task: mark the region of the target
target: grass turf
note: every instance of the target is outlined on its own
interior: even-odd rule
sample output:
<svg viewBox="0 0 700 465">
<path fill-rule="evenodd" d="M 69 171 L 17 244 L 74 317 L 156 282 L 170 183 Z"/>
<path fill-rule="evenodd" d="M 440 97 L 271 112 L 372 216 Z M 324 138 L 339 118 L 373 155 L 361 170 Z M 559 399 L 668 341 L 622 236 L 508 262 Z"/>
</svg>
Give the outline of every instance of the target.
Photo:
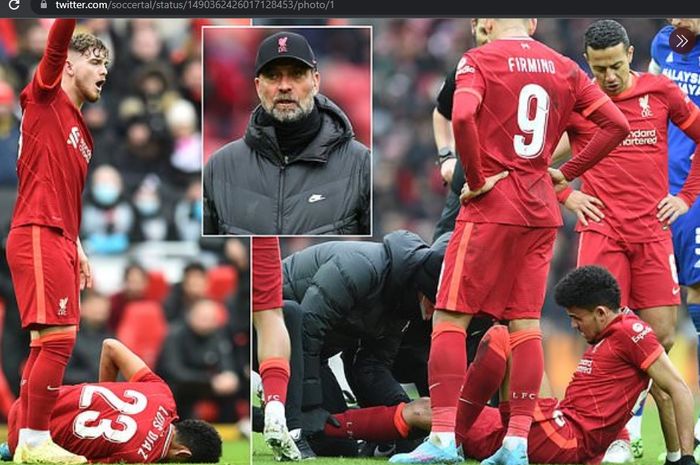
<svg viewBox="0 0 700 465">
<path fill-rule="evenodd" d="M 663 463 L 657 460 L 659 455 L 665 451 L 662 435 L 658 420 L 658 412 L 651 398 L 647 403 L 645 410 L 642 427 L 644 444 L 644 457 L 635 461 L 635 464 L 642 465 L 659 465 Z M 387 462 L 387 458 L 348 458 L 326 457 L 319 457 L 312 462 L 306 462 L 310 465 L 376 465 Z M 274 460 L 270 451 L 267 447 L 261 434 L 254 433 L 253 438 L 253 465 L 269 465 L 278 464 Z M 472 460 L 468 460 L 464 462 L 468 465 L 478 465 L 478 461 Z"/>
</svg>

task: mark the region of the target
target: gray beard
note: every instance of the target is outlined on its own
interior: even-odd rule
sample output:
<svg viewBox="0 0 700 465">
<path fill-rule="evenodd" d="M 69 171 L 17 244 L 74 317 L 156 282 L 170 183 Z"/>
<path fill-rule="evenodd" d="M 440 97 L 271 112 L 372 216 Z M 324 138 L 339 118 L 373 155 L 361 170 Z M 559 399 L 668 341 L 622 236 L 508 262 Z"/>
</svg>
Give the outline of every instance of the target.
<svg viewBox="0 0 700 465">
<path fill-rule="evenodd" d="M 274 106 L 270 109 L 263 107 L 267 113 L 273 117 L 277 121 L 281 123 L 290 123 L 300 121 L 311 113 L 314 107 L 314 98 L 311 97 L 309 106 L 305 108 L 303 102 L 299 102 L 299 106 L 291 111 L 285 111 L 276 109 Z"/>
</svg>

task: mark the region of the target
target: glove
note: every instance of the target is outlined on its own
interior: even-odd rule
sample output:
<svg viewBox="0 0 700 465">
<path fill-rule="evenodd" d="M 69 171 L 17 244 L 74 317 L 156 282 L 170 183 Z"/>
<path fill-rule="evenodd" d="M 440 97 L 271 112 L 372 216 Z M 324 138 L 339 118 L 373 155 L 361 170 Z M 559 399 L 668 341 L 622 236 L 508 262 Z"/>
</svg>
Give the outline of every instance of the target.
<svg viewBox="0 0 700 465">
<path fill-rule="evenodd" d="M 313 408 L 315 409 L 302 412 L 302 428 L 306 436 L 312 436 L 323 432 L 327 423 L 337 428 L 340 428 L 341 424 L 335 417 L 326 410 L 320 407 Z"/>
</svg>

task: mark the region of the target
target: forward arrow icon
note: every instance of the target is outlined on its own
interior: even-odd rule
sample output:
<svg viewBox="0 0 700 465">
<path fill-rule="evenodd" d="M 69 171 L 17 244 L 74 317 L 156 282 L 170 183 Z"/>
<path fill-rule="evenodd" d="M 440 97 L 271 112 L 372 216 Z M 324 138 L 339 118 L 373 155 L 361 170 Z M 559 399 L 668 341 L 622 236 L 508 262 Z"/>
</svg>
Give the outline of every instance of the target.
<svg viewBox="0 0 700 465">
<path fill-rule="evenodd" d="M 678 47 L 683 47 L 688 43 L 688 39 L 684 36 L 679 34 L 677 37 L 679 38 Z"/>
</svg>

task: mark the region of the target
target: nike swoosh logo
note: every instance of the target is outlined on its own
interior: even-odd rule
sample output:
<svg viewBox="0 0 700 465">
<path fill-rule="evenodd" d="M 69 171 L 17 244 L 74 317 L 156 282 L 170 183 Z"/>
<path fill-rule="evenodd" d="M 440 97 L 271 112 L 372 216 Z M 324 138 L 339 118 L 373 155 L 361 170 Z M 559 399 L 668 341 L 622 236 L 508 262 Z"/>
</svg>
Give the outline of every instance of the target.
<svg viewBox="0 0 700 465">
<path fill-rule="evenodd" d="M 672 289 L 672 291 L 673 295 L 677 295 L 680 291 L 680 288 L 679 287 Z"/>
<path fill-rule="evenodd" d="M 310 196 L 308 200 L 309 203 L 313 203 L 327 199 L 322 195 L 318 194 L 314 194 Z"/>
<path fill-rule="evenodd" d="M 47 390 L 52 391 L 59 391 L 60 389 L 60 387 L 57 387 L 47 386 Z"/>
</svg>

